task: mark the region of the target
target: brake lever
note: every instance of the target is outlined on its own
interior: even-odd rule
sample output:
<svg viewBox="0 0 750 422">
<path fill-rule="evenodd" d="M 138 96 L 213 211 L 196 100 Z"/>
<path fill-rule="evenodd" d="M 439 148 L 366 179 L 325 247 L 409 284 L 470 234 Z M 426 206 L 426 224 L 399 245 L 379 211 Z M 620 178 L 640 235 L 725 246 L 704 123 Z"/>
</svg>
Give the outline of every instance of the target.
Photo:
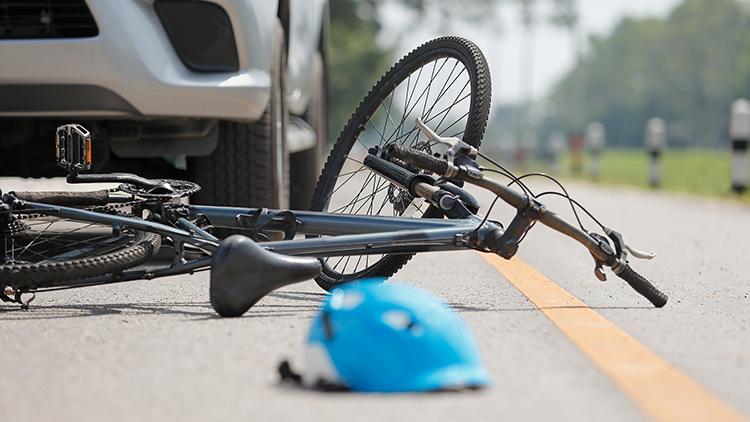
<svg viewBox="0 0 750 422">
<path fill-rule="evenodd" d="M 606 251 L 611 251 L 615 258 L 615 264 L 613 268 L 619 267 L 622 264 L 626 264 L 628 253 L 637 258 L 642 259 L 652 259 L 656 256 L 654 254 L 638 250 L 626 244 L 621 234 L 611 229 L 605 228 L 604 230 L 608 238 L 595 233 L 589 234 L 600 244 L 598 245 Z M 594 256 L 595 264 L 594 273 L 597 279 L 601 281 L 606 281 L 606 275 L 602 267 L 607 264 Z M 612 252 L 609 244 L 609 238 L 613 242 L 615 250 Z"/>
<path fill-rule="evenodd" d="M 625 245 L 625 249 L 633 256 L 640 259 L 650 260 L 656 257 L 657 256 L 653 253 L 642 251 L 634 248 L 626 244 Z"/>
<path fill-rule="evenodd" d="M 621 234 L 608 228 L 605 228 L 605 232 L 613 241 L 619 257 L 624 263 L 628 252 L 635 258 L 648 260 L 652 259 L 656 256 L 655 254 L 637 249 L 627 244 Z"/>
<path fill-rule="evenodd" d="M 430 128 L 418 117 L 415 122 L 417 127 L 425 136 L 434 141 L 449 146 L 448 150 L 445 154 L 446 159 L 450 162 L 460 153 L 464 153 L 473 159 L 478 156 L 478 149 L 464 142 L 460 139 L 455 137 L 442 137 L 436 133 Z"/>
</svg>

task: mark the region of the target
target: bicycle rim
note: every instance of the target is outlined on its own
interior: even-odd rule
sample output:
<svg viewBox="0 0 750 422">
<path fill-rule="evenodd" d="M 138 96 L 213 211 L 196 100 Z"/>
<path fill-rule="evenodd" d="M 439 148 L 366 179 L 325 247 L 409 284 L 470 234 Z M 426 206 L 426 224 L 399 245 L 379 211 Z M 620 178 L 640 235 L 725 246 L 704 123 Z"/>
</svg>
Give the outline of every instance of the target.
<svg viewBox="0 0 750 422">
<path fill-rule="evenodd" d="M 159 235 L 132 230 L 113 231 L 111 226 L 92 222 L 67 219 L 52 215 L 40 214 L 8 213 L 0 216 L 0 258 L 3 262 L 0 266 L 0 282 L 17 290 L 32 290 L 37 288 L 63 285 L 83 279 L 108 274 L 116 273 L 143 263 L 159 249 L 161 239 Z"/>
<path fill-rule="evenodd" d="M 380 148 L 396 143 L 432 153 L 443 151 L 418 131 L 414 122 L 418 116 L 441 136 L 458 137 L 475 146 L 480 146 L 488 116 L 491 93 L 487 63 L 479 50 L 473 43 L 460 38 L 448 37 L 431 41 L 417 48 L 391 68 L 368 94 L 346 125 L 329 156 L 318 184 L 311 209 L 337 214 L 381 215 L 417 218 L 440 218 L 442 213 L 366 168 L 363 161 L 369 150 L 376 146 Z M 365 277 L 389 277 L 407 262 L 411 255 L 364 255 L 323 259 L 323 272 L 316 280 L 323 288 L 330 289 L 341 283 Z"/>
</svg>

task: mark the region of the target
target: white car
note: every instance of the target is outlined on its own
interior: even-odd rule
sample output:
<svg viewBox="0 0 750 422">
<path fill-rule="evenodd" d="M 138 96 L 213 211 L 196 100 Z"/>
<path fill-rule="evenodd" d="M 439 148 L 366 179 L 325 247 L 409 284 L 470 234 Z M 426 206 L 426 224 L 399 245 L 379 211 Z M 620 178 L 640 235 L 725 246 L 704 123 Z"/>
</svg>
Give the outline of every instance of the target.
<svg viewBox="0 0 750 422">
<path fill-rule="evenodd" d="M 166 159 L 178 167 L 186 167 L 188 174 L 204 188 L 194 199 L 204 203 L 275 207 L 287 207 L 291 193 L 292 207 L 307 208 L 319 170 L 320 154 L 326 138 L 326 83 L 325 52 L 328 12 L 327 0 L 28 0 L 0 1 L 0 174 L 35 177 L 57 175 L 52 163 L 52 138 L 56 125 L 77 121 L 94 133 L 94 159 L 101 167 L 120 159 Z"/>
</svg>

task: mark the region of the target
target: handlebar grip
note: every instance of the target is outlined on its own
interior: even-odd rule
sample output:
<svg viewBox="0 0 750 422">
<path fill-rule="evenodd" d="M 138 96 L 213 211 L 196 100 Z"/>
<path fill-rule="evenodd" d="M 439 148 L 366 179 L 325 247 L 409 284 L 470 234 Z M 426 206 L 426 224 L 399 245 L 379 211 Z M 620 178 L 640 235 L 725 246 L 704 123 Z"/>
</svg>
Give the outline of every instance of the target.
<svg viewBox="0 0 750 422">
<path fill-rule="evenodd" d="M 419 168 L 442 176 L 446 174 L 448 170 L 448 165 L 447 161 L 432 156 L 422 151 L 400 145 L 392 144 L 386 147 L 386 153 L 391 157 L 396 158 Z"/>
<path fill-rule="evenodd" d="M 408 170 L 398 165 L 371 154 L 366 156 L 363 162 L 366 166 L 401 186 L 407 189 L 414 174 Z"/>
<path fill-rule="evenodd" d="M 651 302 L 655 307 L 660 308 L 664 306 L 667 302 L 668 298 L 665 294 L 660 291 L 645 278 L 626 265 L 625 268 L 619 273 L 617 275 L 628 283 L 636 291 Z"/>
</svg>

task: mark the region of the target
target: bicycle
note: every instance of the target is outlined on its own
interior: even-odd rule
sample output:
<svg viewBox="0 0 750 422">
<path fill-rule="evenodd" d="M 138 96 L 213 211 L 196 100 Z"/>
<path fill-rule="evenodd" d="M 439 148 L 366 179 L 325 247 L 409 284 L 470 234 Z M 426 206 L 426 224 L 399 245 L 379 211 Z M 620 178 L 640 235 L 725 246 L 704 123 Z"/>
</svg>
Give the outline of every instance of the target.
<svg viewBox="0 0 750 422">
<path fill-rule="evenodd" d="M 73 124 L 59 127 L 56 136 L 57 163 L 68 171 L 68 183 L 119 183 L 118 188 L 87 192 L 7 192 L 0 203 L 0 299 L 28 308 L 36 293 L 169 276 L 210 270 L 210 299 L 215 312 L 224 317 L 240 316 L 265 295 L 280 287 L 314 278 L 326 291 L 360 278 L 391 276 L 418 252 L 473 249 L 511 259 L 528 231 L 538 222 L 576 240 L 592 253 L 597 278 L 605 280 L 605 265 L 658 308 L 664 306 L 668 298 L 628 265 L 628 254 L 650 260 L 653 256 L 628 246 L 619 233 L 603 225 L 560 186 L 562 191 L 534 195 L 522 179 L 540 174 L 516 176 L 479 151 L 488 118 L 491 86 L 485 57 L 473 43 L 462 38 L 449 37 L 432 40 L 409 53 L 383 76 L 361 103 L 341 133 L 325 165 L 309 211 L 264 209 L 189 204 L 184 200 L 201 187 L 189 181 L 147 179 L 131 174 L 83 174 L 92 167 L 91 136 L 82 126 Z M 496 196 L 489 211 L 500 198 L 518 211 L 507 227 L 479 214 L 480 205 L 463 184 L 485 188 Z M 579 225 L 575 226 L 545 207 L 538 199 L 549 193 L 567 198 Z M 585 230 L 576 210 L 582 210 L 599 225 L 604 234 Z M 218 228 L 241 232 L 222 239 L 211 233 Z M 488 176 L 493 172 L 510 178 L 508 186 Z M 497 169 L 476 164 L 482 157 Z M 272 233 L 283 234 L 283 240 L 273 240 Z"/>
</svg>

